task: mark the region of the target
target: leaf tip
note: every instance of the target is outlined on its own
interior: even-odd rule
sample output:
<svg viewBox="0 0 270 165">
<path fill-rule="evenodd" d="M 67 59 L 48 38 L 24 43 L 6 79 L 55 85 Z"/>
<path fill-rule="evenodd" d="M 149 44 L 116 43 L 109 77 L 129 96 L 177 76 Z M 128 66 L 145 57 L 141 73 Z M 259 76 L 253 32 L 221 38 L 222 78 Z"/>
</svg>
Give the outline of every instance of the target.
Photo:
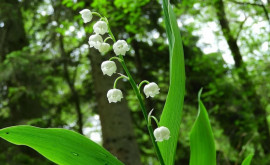
<svg viewBox="0 0 270 165">
<path fill-rule="evenodd" d="M 203 88 L 202 86 L 198 93 L 198 100 L 200 100 L 201 94 L 203 90 Z"/>
</svg>

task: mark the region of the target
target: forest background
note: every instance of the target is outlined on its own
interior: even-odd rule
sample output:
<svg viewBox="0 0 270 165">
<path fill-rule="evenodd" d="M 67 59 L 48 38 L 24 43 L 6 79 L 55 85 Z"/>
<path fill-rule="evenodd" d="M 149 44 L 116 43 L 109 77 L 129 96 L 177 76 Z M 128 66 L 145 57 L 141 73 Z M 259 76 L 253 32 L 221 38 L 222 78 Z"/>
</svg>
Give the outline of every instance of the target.
<svg viewBox="0 0 270 165">
<path fill-rule="evenodd" d="M 0 0 L 0 128 L 15 125 L 24 124 L 42 127 L 53 127 L 64 128 L 76 131 L 88 137 L 102 145 L 126 164 L 138 165 L 143 164 L 157 164 L 155 154 L 136 98 L 128 83 L 122 81 L 118 85 L 124 92 L 124 100 L 116 104 L 109 104 L 106 95 L 107 91 L 113 87 L 113 77 L 103 76 L 100 67 L 101 63 L 113 55 L 112 51 L 105 56 L 101 56 L 96 50 L 92 49 L 86 44 L 92 30 L 93 23 L 84 24 L 78 11 L 87 8 L 106 16 L 117 39 L 126 39 L 132 49 L 125 57 L 128 66 L 137 81 L 147 80 L 157 82 L 161 89 L 161 94 L 150 100 L 145 100 L 148 110 L 155 109 L 154 116 L 159 116 L 164 105 L 169 85 L 169 53 L 161 5 L 161 1 L 151 0 L 61 0 Z M 184 46 L 186 75 L 186 94 L 175 164 L 188 164 L 190 152 L 189 143 L 189 134 L 197 114 L 197 92 L 203 87 L 202 99 L 208 111 L 216 143 L 218 165 L 238 165 L 249 153 L 254 153 L 252 164 L 257 165 L 269 165 L 270 161 L 270 84 L 269 80 L 270 74 L 270 0 L 172 0 L 181 33 Z M 53 164 L 31 149 L 23 146 L 15 146 L 0 139 L 0 164 L 7 165 L 46 165 Z"/>
</svg>

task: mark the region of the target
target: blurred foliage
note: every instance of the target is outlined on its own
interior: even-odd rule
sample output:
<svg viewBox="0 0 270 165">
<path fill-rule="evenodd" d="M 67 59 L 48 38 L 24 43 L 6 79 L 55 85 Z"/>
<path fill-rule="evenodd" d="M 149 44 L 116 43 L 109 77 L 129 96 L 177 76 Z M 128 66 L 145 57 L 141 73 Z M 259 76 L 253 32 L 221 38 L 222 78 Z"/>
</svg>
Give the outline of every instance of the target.
<svg viewBox="0 0 270 165">
<path fill-rule="evenodd" d="M 113 1 L 101 0 L 65 0 L 61 1 L 51 0 L 1 0 L 0 6 L 0 127 L 21 124 L 29 124 L 41 127 L 61 127 L 79 131 L 78 116 L 76 110 L 74 96 L 70 89 L 70 83 L 74 86 L 81 109 L 84 129 L 92 128 L 94 123 L 93 116 L 97 114 L 92 79 L 90 61 L 88 57 L 89 53 L 86 34 L 92 32 L 91 27 L 96 18 L 91 23 L 84 25 L 78 12 L 83 8 L 87 8 L 105 15 L 108 19 L 116 37 L 127 40 L 131 46 L 131 51 L 126 57 L 127 64 L 135 78 L 137 82 L 144 79 L 157 82 L 161 88 L 161 94 L 151 101 L 146 100 L 148 109 L 156 108 L 156 116 L 160 115 L 165 101 L 169 82 L 169 54 L 162 14 L 161 1 L 139 0 L 117 0 Z M 219 165 L 238 165 L 249 153 L 254 153 L 252 164 L 257 165 L 267 165 L 270 161 L 270 154 L 263 151 L 262 138 L 256 122 L 267 116 L 262 116 L 254 114 L 251 107 L 255 106 L 253 102 L 247 100 L 250 90 L 244 90 L 241 84 L 246 80 L 240 79 L 233 64 L 225 60 L 231 53 L 222 32 L 211 0 L 173 0 L 174 10 L 178 19 L 184 45 L 186 69 L 186 96 L 175 164 L 189 164 L 189 135 L 197 113 L 197 93 L 201 87 L 205 87 L 202 97 L 209 114 L 217 149 L 217 161 Z M 270 71 L 270 38 L 269 1 L 251 0 L 224 0 L 225 10 L 230 26 L 232 35 L 236 38 L 247 69 L 260 100 L 268 115 L 268 125 L 270 122 L 270 85 L 269 81 Z M 153 150 L 136 98 L 126 82 L 127 96 L 125 97 L 132 112 L 132 117 L 143 164 L 151 164 L 156 162 Z M 0 164 L 9 165 L 52 164 L 29 148 L 14 146 L 0 140 Z M 209 43 L 202 44 L 202 39 L 209 28 L 213 31 L 216 46 Z M 67 57 L 61 57 L 60 42 L 62 36 Z M 217 48 L 211 51 L 204 51 L 212 46 Z M 209 32 L 209 41 L 213 37 Z M 67 71 L 63 66 L 67 64 Z"/>
</svg>

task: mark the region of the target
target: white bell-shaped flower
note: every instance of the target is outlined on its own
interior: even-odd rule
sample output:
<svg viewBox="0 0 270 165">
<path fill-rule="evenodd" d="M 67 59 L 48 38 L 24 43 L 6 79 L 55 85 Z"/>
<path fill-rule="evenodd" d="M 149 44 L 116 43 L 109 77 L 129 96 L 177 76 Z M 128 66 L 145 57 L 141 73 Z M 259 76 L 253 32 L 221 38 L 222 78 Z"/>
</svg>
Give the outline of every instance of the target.
<svg viewBox="0 0 270 165">
<path fill-rule="evenodd" d="M 100 53 L 105 53 L 109 50 L 110 46 L 108 43 L 101 43 L 101 44 L 98 50 L 99 50 Z"/>
<path fill-rule="evenodd" d="M 146 85 L 145 86 L 143 90 L 147 98 L 150 96 L 150 97 L 154 97 L 155 95 L 159 94 L 159 91 L 160 89 L 156 83 L 152 82 Z"/>
<path fill-rule="evenodd" d="M 101 44 L 103 43 L 103 40 L 101 36 L 97 34 L 93 34 L 95 35 L 91 35 L 89 38 L 89 41 L 88 42 L 90 46 L 91 47 L 95 47 L 93 48 L 99 49 Z"/>
<path fill-rule="evenodd" d="M 114 61 L 104 61 L 101 65 L 101 69 L 104 75 L 106 75 L 111 76 L 112 74 L 116 73 L 117 67 Z"/>
<path fill-rule="evenodd" d="M 91 11 L 88 9 L 84 9 L 79 12 L 81 15 L 83 19 L 84 23 L 87 23 L 91 21 L 93 16 L 92 15 Z"/>
<path fill-rule="evenodd" d="M 121 101 L 122 97 L 123 99 L 123 95 L 121 91 L 122 90 L 116 89 L 111 89 L 107 92 L 107 96 L 109 103 L 114 102 L 115 103 L 119 101 Z"/>
<path fill-rule="evenodd" d="M 129 49 L 127 42 L 124 40 L 118 40 L 115 44 L 114 42 L 113 49 L 116 55 L 122 55 L 124 56 Z"/>
<path fill-rule="evenodd" d="M 164 140 L 168 140 L 170 137 L 170 132 L 168 128 L 163 126 L 159 127 L 154 130 L 154 136 L 157 142 L 162 142 Z"/>
<path fill-rule="evenodd" d="M 93 27 L 93 29 L 96 34 L 98 34 L 102 35 L 108 32 L 108 27 L 106 22 L 103 21 L 99 21 L 95 23 Z"/>
</svg>

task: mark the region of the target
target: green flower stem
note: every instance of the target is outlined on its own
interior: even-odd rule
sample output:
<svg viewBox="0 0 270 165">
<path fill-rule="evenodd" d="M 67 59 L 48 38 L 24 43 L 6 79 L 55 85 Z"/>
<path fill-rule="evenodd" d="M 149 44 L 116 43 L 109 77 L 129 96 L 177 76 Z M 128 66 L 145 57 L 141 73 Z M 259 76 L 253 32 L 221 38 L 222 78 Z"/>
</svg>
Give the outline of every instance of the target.
<svg viewBox="0 0 270 165">
<path fill-rule="evenodd" d="M 121 64 L 129 79 L 129 81 L 139 101 L 142 112 L 146 122 L 147 122 L 147 126 L 150 136 L 151 139 L 155 150 L 161 165 L 165 165 L 160 151 L 154 136 L 153 131 L 152 125 L 148 123 L 148 117 L 146 109 L 142 99 L 142 97 L 136 84 L 129 71 L 128 70 L 122 55 L 119 56 L 121 60 Z"/>
<path fill-rule="evenodd" d="M 114 82 L 114 84 L 113 88 L 116 89 L 117 81 L 121 79 L 126 78 L 128 80 L 130 79 L 126 76 L 122 75 L 118 77 Z"/>
<path fill-rule="evenodd" d="M 95 12 L 91 12 L 93 16 L 94 15 L 99 16 L 101 19 L 102 17 L 99 13 Z"/>
<path fill-rule="evenodd" d="M 116 42 L 116 40 L 113 34 L 112 33 L 111 29 L 110 28 L 109 23 L 106 17 L 101 18 L 107 23 L 108 28 L 108 32 L 110 36 L 114 43 Z"/>
<path fill-rule="evenodd" d="M 104 41 L 105 44 L 108 39 L 113 39 L 111 37 L 107 37 Z"/>
<path fill-rule="evenodd" d="M 145 80 L 144 80 L 139 84 L 138 88 L 140 92 L 141 87 L 144 83 L 149 84 L 149 81 Z"/>
<path fill-rule="evenodd" d="M 153 120 L 154 118 L 154 120 L 159 128 L 159 125 L 160 127 L 159 122 L 155 116 L 150 116 Z"/>
<path fill-rule="evenodd" d="M 142 97 L 140 93 L 139 89 L 136 84 L 129 71 L 130 70 L 128 70 L 122 55 L 120 55 L 118 59 L 118 57 L 114 57 L 110 58 L 110 60 L 115 59 L 117 59 L 121 64 L 129 79 L 129 81 L 139 101 L 140 106 L 144 117 L 147 124 L 147 126 L 150 136 L 152 142 L 156 153 L 161 165 L 165 165 L 165 164 L 158 146 L 154 136 L 153 131 L 152 125 L 148 123 L 148 118 L 146 109 L 142 99 Z M 109 23 L 106 17 L 102 17 L 107 24 L 108 26 L 108 32 L 115 44 L 116 40 L 110 28 Z"/>
<path fill-rule="evenodd" d="M 109 61 L 116 60 L 117 60 L 121 63 L 122 60 L 120 58 L 113 56 L 115 57 L 111 57 L 109 60 Z"/>
</svg>

